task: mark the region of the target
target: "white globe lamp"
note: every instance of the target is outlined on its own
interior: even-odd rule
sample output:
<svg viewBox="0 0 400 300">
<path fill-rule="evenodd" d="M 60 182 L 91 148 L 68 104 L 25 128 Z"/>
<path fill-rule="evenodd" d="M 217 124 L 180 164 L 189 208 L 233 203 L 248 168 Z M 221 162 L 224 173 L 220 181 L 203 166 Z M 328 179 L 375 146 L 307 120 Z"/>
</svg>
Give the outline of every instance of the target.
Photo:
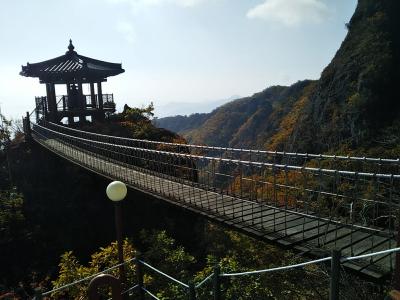
<svg viewBox="0 0 400 300">
<path fill-rule="evenodd" d="M 127 193 L 127 188 L 125 184 L 123 182 L 119 181 L 113 181 L 108 185 L 106 189 L 106 193 L 108 197 L 111 201 L 118 202 L 122 200 L 126 197 Z"/>
</svg>

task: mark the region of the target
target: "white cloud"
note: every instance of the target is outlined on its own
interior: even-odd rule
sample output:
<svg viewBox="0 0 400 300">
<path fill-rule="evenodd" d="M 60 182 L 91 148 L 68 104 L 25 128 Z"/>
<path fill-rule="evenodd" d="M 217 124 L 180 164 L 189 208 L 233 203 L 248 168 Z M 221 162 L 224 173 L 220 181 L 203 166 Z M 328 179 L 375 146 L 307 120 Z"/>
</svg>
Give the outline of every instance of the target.
<svg viewBox="0 0 400 300">
<path fill-rule="evenodd" d="M 265 2 L 250 9 L 247 13 L 247 17 L 252 19 L 255 18 L 263 19 L 269 21 L 281 23 L 287 26 L 297 26 L 304 23 L 320 23 L 326 19 L 331 14 L 326 4 L 320 0 L 265 0 Z"/>
<path fill-rule="evenodd" d="M 116 29 L 123 37 L 129 44 L 133 44 L 135 42 L 136 36 L 135 31 L 133 26 L 130 22 L 126 21 L 118 21 L 116 25 Z"/>
</svg>

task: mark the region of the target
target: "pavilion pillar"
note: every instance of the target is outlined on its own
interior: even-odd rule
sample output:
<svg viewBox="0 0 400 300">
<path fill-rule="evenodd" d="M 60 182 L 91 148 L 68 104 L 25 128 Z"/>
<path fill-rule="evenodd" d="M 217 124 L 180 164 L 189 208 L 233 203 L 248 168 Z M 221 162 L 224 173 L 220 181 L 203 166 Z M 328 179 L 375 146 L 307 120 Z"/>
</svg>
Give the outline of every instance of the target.
<svg viewBox="0 0 400 300">
<path fill-rule="evenodd" d="M 56 99 L 55 88 L 54 83 L 46 83 L 46 84 L 47 104 L 49 112 L 49 121 L 54 122 L 58 121 L 57 120 L 57 106 Z"/>
<path fill-rule="evenodd" d="M 94 83 L 91 82 L 90 85 L 91 102 L 92 109 L 93 107 L 95 110 L 96 106 L 96 97 L 95 92 Z"/>
<path fill-rule="evenodd" d="M 53 112 L 54 122 L 58 122 L 58 118 L 57 113 L 58 115 L 57 101 L 56 97 L 55 84 L 53 83 L 50 84 L 51 91 L 51 95 L 53 106 L 54 111 Z"/>
<path fill-rule="evenodd" d="M 102 88 L 101 81 L 99 82 L 97 82 L 97 86 L 98 100 L 98 108 L 99 112 L 98 117 L 99 120 L 104 120 L 103 100 Z"/>
<path fill-rule="evenodd" d="M 67 90 L 67 98 L 68 96 L 67 105 L 67 109 L 69 114 L 71 114 L 71 113 L 72 107 L 72 102 L 70 90 L 70 84 L 68 83 L 66 84 Z M 68 115 L 68 124 L 70 125 L 74 124 L 74 117 L 71 115 L 69 117 Z"/>
<path fill-rule="evenodd" d="M 82 83 L 78 83 L 78 96 L 79 118 L 79 122 L 81 123 L 85 122 L 85 115 L 84 115 L 86 108 L 86 99 L 84 95 L 83 94 Z"/>
</svg>

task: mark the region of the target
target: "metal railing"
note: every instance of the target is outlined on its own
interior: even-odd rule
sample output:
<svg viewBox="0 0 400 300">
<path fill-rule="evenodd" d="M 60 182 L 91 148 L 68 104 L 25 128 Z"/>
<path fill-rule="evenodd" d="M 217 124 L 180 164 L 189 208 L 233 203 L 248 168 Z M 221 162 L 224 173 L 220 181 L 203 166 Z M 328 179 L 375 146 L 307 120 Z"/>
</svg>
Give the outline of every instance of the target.
<svg viewBox="0 0 400 300">
<path fill-rule="evenodd" d="M 37 290 L 35 299 L 38 300 L 44 297 L 53 295 L 58 292 L 68 289 L 82 283 L 93 279 L 101 274 L 104 274 L 118 268 L 120 266 L 135 262 L 137 279 L 138 283 L 132 283 L 128 284 L 129 288 L 122 292 L 123 295 L 134 291 L 138 291 L 139 299 L 144 300 L 146 294 L 152 298 L 160 300 L 144 283 L 145 267 L 170 281 L 171 283 L 181 287 L 188 296 L 189 300 L 194 300 L 197 298 L 196 294 L 199 289 L 203 287 L 206 282 L 212 281 L 212 299 L 217 300 L 222 299 L 224 279 L 234 277 L 251 276 L 255 276 L 267 273 L 278 272 L 296 269 L 303 268 L 309 265 L 317 265 L 323 263 L 329 263 L 330 267 L 329 284 L 329 300 L 340 300 L 340 277 L 341 267 L 344 263 L 361 259 L 369 258 L 380 255 L 396 253 L 400 251 L 399 247 L 363 255 L 348 257 L 341 257 L 341 251 L 333 250 L 331 256 L 318 259 L 295 264 L 265 269 L 230 273 L 221 272 L 221 268 L 219 264 L 215 266 L 213 272 L 198 283 L 193 282 L 185 283 L 169 275 L 146 262 L 140 259 L 140 254 L 136 257 L 117 265 L 86 277 L 45 292 Z"/>
<path fill-rule="evenodd" d="M 353 156 L 301 153 L 297 153 L 274 151 L 262 150 L 244 149 L 225 147 L 218 147 L 202 145 L 172 143 L 119 137 L 89 132 L 85 132 L 57 124 L 48 122 L 47 126 L 61 132 L 72 135 L 100 141 L 149 149 L 160 149 L 167 148 L 172 152 L 188 152 L 195 154 L 220 158 L 257 162 L 266 162 L 278 164 L 297 166 L 306 166 L 320 168 L 337 169 L 369 173 L 383 173 L 400 174 L 400 158 L 384 158 L 362 157 Z"/>
<path fill-rule="evenodd" d="M 394 244 L 396 217 L 395 211 L 399 209 L 400 197 L 399 184 L 400 178 L 398 174 L 358 172 L 301 166 L 284 165 L 277 163 L 244 160 L 191 154 L 185 145 L 179 145 L 179 152 L 168 147 L 169 143 L 159 144 L 156 149 L 148 147 L 148 141 L 112 137 L 80 131 L 48 123 L 48 127 L 33 124 L 33 131 L 37 140 L 42 142 L 44 146 L 84 167 L 108 177 L 126 182 L 132 186 L 158 194 L 182 205 L 193 207 L 211 214 L 217 214 L 234 223 L 243 223 L 262 232 L 275 232 L 284 237 L 293 237 L 293 223 L 303 231 L 295 235 L 300 241 L 309 238 L 308 233 L 316 230 L 318 238 L 311 241 L 318 247 L 336 248 L 335 232 L 348 228 L 345 233 L 351 237 L 346 250 L 347 255 L 359 254 L 364 250 L 357 247 L 360 237 L 371 240 L 370 252 L 386 242 L 390 248 Z M 392 256 L 390 258 L 390 269 L 393 265 Z"/>
<path fill-rule="evenodd" d="M 57 95 L 56 98 L 56 106 L 58 111 L 66 111 L 75 109 L 79 107 L 79 103 L 75 103 L 71 102 L 71 98 L 67 95 Z M 37 112 L 41 114 L 48 112 L 48 102 L 46 96 L 39 96 L 35 97 L 36 107 Z M 94 99 L 92 99 L 92 95 L 88 95 L 84 94 L 83 96 L 84 100 L 84 108 L 99 108 L 98 94 L 94 94 Z M 103 106 L 106 108 L 112 107 L 115 108 L 114 99 L 113 94 L 102 94 Z"/>
</svg>

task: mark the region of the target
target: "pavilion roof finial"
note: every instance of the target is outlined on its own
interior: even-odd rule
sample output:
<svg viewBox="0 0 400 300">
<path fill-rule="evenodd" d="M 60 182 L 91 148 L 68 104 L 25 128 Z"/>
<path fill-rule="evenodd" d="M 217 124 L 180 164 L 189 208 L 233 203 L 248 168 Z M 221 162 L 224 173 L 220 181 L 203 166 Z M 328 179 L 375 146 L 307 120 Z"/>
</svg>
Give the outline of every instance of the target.
<svg viewBox="0 0 400 300">
<path fill-rule="evenodd" d="M 69 52 L 73 52 L 75 47 L 74 47 L 72 43 L 72 39 L 70 39 L 69 42 L 69 47 L 68 45 Z"/>
</svg>

